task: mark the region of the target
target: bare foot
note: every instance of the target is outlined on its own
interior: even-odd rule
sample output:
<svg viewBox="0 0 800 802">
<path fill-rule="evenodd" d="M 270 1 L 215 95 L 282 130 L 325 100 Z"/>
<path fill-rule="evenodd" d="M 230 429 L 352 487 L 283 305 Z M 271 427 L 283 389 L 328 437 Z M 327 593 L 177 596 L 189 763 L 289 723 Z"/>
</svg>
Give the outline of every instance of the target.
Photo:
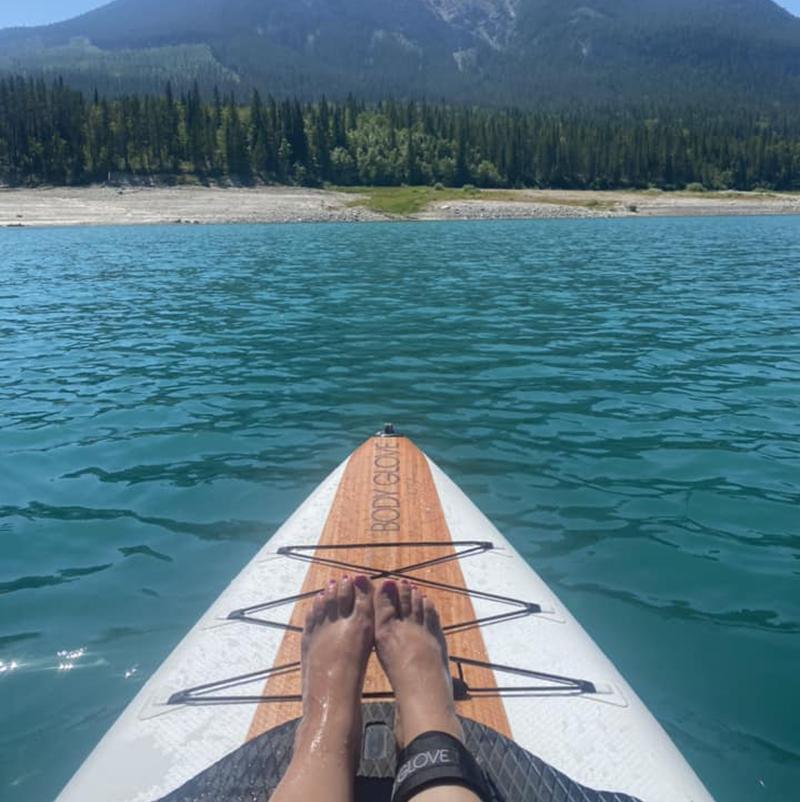
<svg viewBox="0 0 800 802">
<path fill-rule="evenodd" d="M 374 641 L 373 589 L 368 577 L 360 576 L 352 580 L 346 577 L 340 581 L 331 580 L 326 590 L 316 597 L 306 619 L 302 643 L 303 718 L 297 733 L 296 752 L 346 756 L 356 768 L 360 750 L 362 729 L 361 698 L 367 663 Z"/>
<path fill-rule="evenodd" d="M 389 580 L 384 582 L 375 599 L 375 639 L 378 656 L 396 695 L 397 742 L 401 749 L 422 733 L 434 730 L 448 733 L 463 741 L 463 731 L 456 714 L 445 639 L 442 631 L 438 614 L 432 602 L 406 580 L 399 583 Z"/>
</svg>

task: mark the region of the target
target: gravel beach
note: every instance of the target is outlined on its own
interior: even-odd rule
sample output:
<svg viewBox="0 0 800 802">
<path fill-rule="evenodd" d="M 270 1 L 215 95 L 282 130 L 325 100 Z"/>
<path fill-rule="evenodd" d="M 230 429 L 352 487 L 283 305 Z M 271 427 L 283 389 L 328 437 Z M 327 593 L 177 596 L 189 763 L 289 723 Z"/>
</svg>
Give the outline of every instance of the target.
<svg viewBox="0 0 800 802">
<path fill-rule="evenodd" d="M 329 222 L 365 222 L 395 219 L 438 220 L 517 219 L 788 214 L 800 214 L 800 195 L 752 193 L 697 193 L 561 191 L 557 190 L 523 190 L 502 192 L 502 199 L 481 198 L 435 201 L 421 212 L 404 218 L 389 217 L 358 205 L 362 197 L 354 194 L 325 190 L 277 187 L 239 188 L 201 187 L 148 188 L 95 186 L 78 188 L 0 189 L 0 227 L 27 227 L 105 225 Z"/>
</svg>

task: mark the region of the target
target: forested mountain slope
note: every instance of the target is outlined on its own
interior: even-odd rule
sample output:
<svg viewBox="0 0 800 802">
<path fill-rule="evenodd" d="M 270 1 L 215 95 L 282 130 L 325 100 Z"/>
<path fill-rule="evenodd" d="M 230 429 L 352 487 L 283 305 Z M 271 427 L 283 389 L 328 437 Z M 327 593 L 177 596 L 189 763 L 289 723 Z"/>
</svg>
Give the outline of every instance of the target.
<svg viewBox="0 0 800 802">
<path fill-rule="evenodd" d="M 696 101 L 757 99 L 800 100 L 800 21 L 769 0 L 120 0 L 67 22 L 41 28 L 0 30 L 0 71 L 64 76 L 69 83 L 113 93 L 160 90 L 168 76 L 180 87 L 197 80 L 203 89 L 237 90 L 244 98 L 255 87 L 280 95 L 344 97 L 351 92 L 362 97 L 426 97 L 480 103 L 533 105 L 542 103 L 662 100 Z"/>
</svg>

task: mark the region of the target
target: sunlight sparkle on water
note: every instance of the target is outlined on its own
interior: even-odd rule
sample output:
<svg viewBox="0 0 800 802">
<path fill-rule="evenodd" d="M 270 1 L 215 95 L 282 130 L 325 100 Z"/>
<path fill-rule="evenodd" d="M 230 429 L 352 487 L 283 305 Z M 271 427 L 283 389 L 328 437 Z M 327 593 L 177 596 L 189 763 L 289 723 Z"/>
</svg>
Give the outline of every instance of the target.
<svg viewBox="0 0 800 802">
<path fill-rule="evenodd" d="M 86 652 L 85 648 L 82 647 L 76 650 L 63 650 L 56 653 L 60 661 L 57 667 L 57 671 L 71 671 L 75 666 L 75 662 L 84 656 Z"/>
</svg>

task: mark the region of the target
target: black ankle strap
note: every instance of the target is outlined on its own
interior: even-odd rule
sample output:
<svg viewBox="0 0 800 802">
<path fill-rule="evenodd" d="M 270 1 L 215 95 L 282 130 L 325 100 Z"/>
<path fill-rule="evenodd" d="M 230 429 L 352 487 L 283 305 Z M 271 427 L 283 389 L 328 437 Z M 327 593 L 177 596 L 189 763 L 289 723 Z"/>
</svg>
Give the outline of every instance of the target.
<svg viewBox="0 0 800 802">
<path fill-rule="evenodd" d="M 457 785 L 465 787 L 472 791 L 484 802 L 489 802 L 489 795 L 486 782 L 482 772 L 475 759 L 459 740 L 451 735 L 441 732 L 426 732 L 415 739 L 399 754 L 396 777 L 391 802 L 407 802 L 423 790 L 438 785 Z"/>
</svg>

